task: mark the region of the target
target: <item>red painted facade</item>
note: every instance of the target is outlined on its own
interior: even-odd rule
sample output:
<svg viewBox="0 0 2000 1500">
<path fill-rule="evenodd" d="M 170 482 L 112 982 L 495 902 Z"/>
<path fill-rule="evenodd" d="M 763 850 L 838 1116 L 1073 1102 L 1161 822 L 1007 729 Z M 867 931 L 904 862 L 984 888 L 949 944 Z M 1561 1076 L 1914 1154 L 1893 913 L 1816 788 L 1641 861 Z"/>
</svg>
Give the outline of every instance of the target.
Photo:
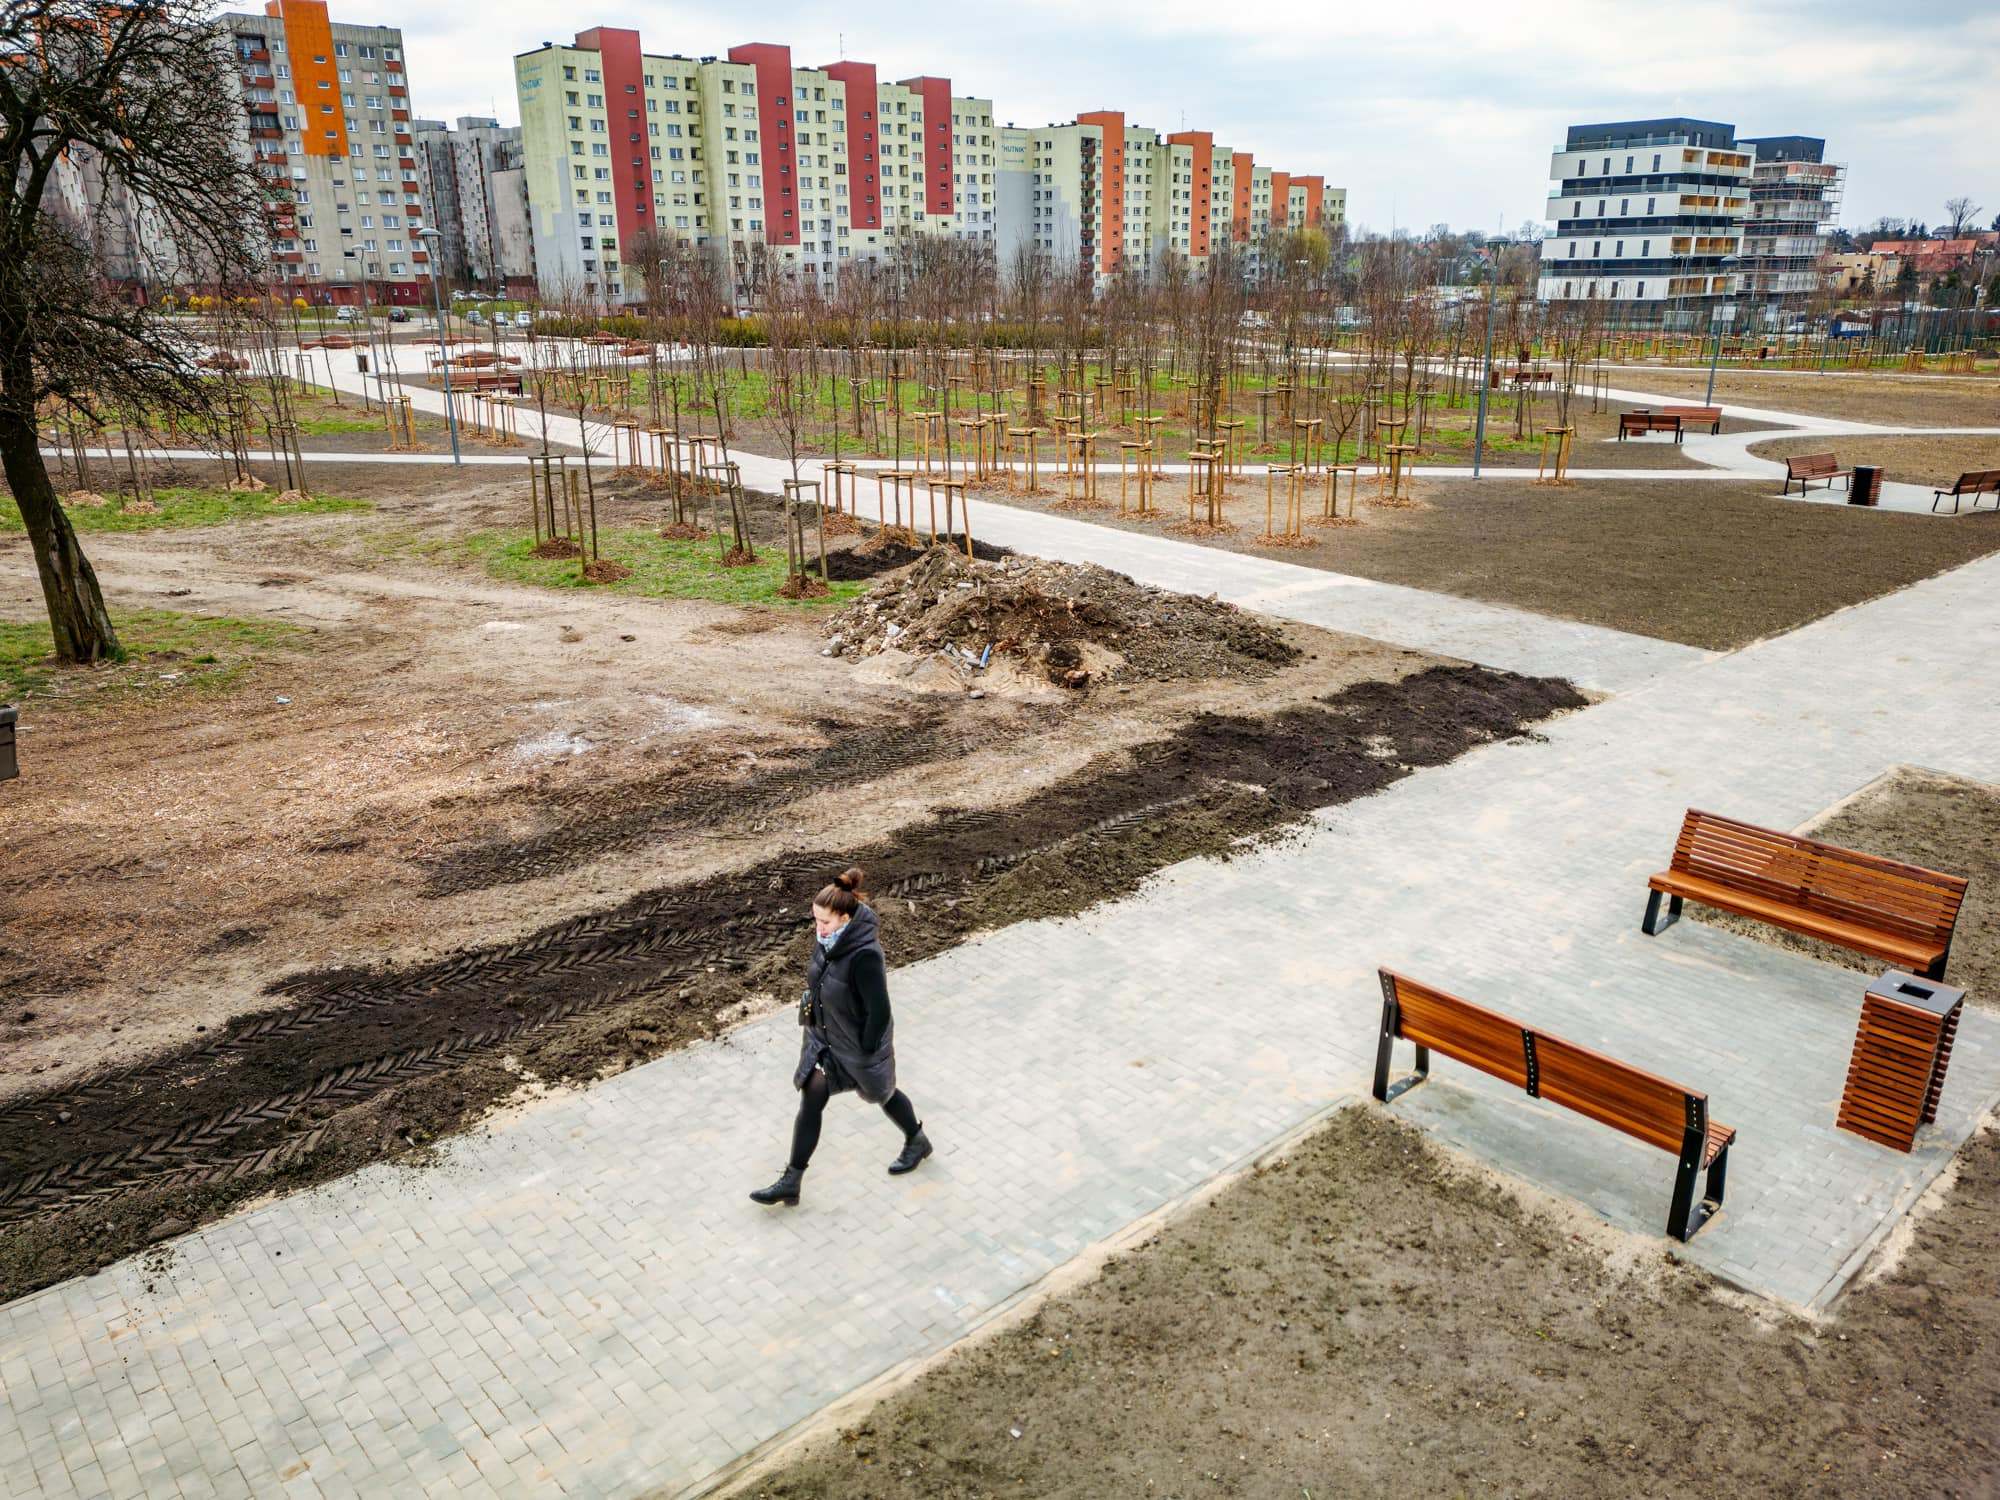
<svg viewBox="0 0 2000 1500">
<path fill-rule="evenodd" d="M 1247 243 L 1251 236 L 1252 198 L 1254 157 L 1249 151 L 1235 150 L 1232 155 L 1233 188 L 1232 237 L 1237 243 Z"/>
<path fill-rule="evenodd" d="M 653 211 L 643 85 L 643 66 L 639 32 L 635 30 L 599 27 L 576 34 L 575 47 L 599 53 L 610 154 L 611 184 L 620 243 L 629 251 L 636 246 L 639 232 L 652 222 Z"/>
<path fill-rule="evenodd" d="M 1273 170 L 1270 175 L 1272 197 L 1271 202 L 1270 225 L 1273 230 L 1283 230 L 1289 227 L 1289 191 L 1291 183 L 1291 175 Z"/>
<path fill-rule="evenodd" d="M 1079 124 L 1100 126 L 1103 138 L 1099 161 L 1099 193 L 1101 212 L 1099 256 L 1099 269 L 1108 274 L 1116 271 L 1122 262 L 1125 240 L 1124 213 L 1124 167 L 1125 129 L 1123 112 L 1097 111 L 1076 116 Z"/>
<path fill-rule="evenodd" d="M 1192 148 L 1192 203 L 1189 254 L 1193 256 L 1207 256 L 1210 250 L 1211 212 L 1211 181 L 1213 154 L 1213 138 L 1210 132 L 1190 131 L 1177 133 L 1168 137 L 1169 145 L 1184 145 Z"/>
<path fill-rule="evenodd" d="M 949 216 L 954 212 L 953 147 L 954 141 L 950 79 L 924 76 L 900 81 L 921 97 L 924 115 L 923 152 L 926 214 Z"/>
<path fill-rule="evenodd" d="M 878 230 L 882 227 L 879 152 L 879 99 L 877 73 L 874 64 L 842 61 L 824 67 L 829 77 L 845 85 L 846 134 L 850 227 L 858 229 Z"/>
<path fill-rule="evenodd" d="M 796 157 L 793 147 L 792 66 L 788 47 L 772 44 L 746 44 L 731 48 L 727 60 L 753 66 L 762 162 L 765 238 L 768 245 L 795 246 L 800 243 Z"/>
</svg>

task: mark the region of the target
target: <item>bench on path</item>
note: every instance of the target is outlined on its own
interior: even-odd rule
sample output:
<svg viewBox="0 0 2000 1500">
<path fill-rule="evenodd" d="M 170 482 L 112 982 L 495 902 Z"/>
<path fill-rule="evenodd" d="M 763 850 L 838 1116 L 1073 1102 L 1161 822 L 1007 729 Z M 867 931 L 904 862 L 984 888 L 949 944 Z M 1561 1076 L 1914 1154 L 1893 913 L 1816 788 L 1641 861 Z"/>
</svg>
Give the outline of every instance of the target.
<svg viewBox="0 0 2000 1500">
<path fill-rule="evenodd" d="M 1710 1119 L 1706 1095 L 1385 969 L 1378 971 L 1384 999 L 1373 1092 L 1377 1101 L 1390 1102 L 1388 1077 L 1393 1041 L 1403 1038 L 1415 1044 L 1417 1077 L 1397 1086 L 1399 1094 L 1428 1076 L 1430 1051 L 1435 1050 L 1541 1098 L 1581 1114 L 1680 1158 L 1666 1227 L 1669 1236 L 1685 1242 L 1721 1207 L 1725 1191 L 1728 1152 L 1737 1132 Z M 1694 1198 L 1695 1177 L 1706 1172 L 1698 1218 Z"/>
<path fill-rule="evenodd" d="M 1963 472 L 1949 489 L 1934 490 L 1933 509 L 1934 514 L 1941 499 L 1948 497 L 1954 499 L 1953 514 L 1958 513 L 1960 498 L 1972 497 L 1974 509 L 1978 508 L 1978 496 L 1982 494 L 1995 494 L 1996 507 L 2000 507 L 2000 470 Z"/>
<path fill-rule="evenodd" d="M 453 370 L 447 374 L 445 389 L 452 391 L 487 391 L 518 394 L 523 393 L 523 377 L 517 372 L 493 370 Z"/>
<path fill-rule="evenodd" d="M 1687 899 L 1882 959 L 1931 979 L 1942 979 L 1967 881 L 1958 877 L 1692 809 L 1688 810 L 1668 870 L 1651 877 L 1642 931 L 1656 936 L 1677 919 Z M 1667 921 L 1657 922 L 1663 896 L 1670 901 Z"/>
<path fill-rule="evenodd" d="M 1644 435 L 1656 431 L 1669 431 L 1673 433 L 1676 444 L 1682 443 L 1683 435 L 1682 417 L 1664 412 L 1642 411 L 1621 412 L 1618 419 L 1617 439 L 1622 442 L 1630 434 Z"/>
<path fill-rule="evenodd" d="M 1681 418 L 1685 424 L 1695 425 L 1708 424 L 1711 435 L 1718 434 L 1723 410 L 1718 406 L 1679 406 L 1669 405 L 1662 408 L 1663 414 Z"/>
<path fill-rule="evenodd" d="M 1841 469 L 1834 454 L 1829 452 L 1793 456 L 1786 459 L 1787 471 L 1783 492 L 1788 495 L 1790 483 L 1800 483 L 1802 498 L 1806 493 L 1810 482 L 1823 481 L 1830 490 L 1834 478 L 1844 478 L 1851 492 L 1853 477 L 1852 469 Z"/>
</svg>

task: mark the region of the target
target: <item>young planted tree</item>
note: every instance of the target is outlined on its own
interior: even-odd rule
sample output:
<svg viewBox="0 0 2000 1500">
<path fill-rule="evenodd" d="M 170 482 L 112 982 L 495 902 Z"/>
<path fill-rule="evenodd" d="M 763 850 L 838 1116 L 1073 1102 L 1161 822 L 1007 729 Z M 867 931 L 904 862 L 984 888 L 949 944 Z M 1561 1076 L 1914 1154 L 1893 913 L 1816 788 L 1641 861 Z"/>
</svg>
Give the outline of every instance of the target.
<svg viewBox="0 0 2000 1500">
<path fill-rule="evenodd" d="M 818 525 L 819 506 L 813 506 L 818 539 L 819 579 L 807 579 L 808 558 L 801 464 L 816 387 L 815 352 L 822 336 L 824 304 L 816 277 L 794 275 L 780 268 L 764 280 L 762 304 L 767 341 L 762 364 L 767 381 L 765 415 L 784 447 L 791 471 L 791 482 L 784 487 L 783 506 L 787 548 L 787 594 L 795 598 L 826 591 L 824 529 Z"/>
<path fill-rule="evenodd" d="M 0 0 L 0 461 L 30 537 L 59 660 L 83 663 L 118 654 L 118 643 L 94 573 L 77 540 L 41 456 L 36 411 L 53 399 L 93 413 L 107 406 L 151 412 L 206 411 L 212 396 L 196 362 L 200 350 L 181 327 L 115 286 L 111 276 L 154 287 L 178 282 L 215 287 L 227 295 L 253 289 L 260 254 L 247 235 L 261 220 L 266 184 L 236 151 L 241 91 L 214 34 L 204 0 L 141 0 L 120 6 L 93 0 Z M 129 212 L 145 232 L 119 238 L 123 266 L 107 267 L 92 250 L 103 243 L 59 205 L 67 198 Z M 89 192 L 65 193 L 72 174 L 89 176 Z"/>
</svg>

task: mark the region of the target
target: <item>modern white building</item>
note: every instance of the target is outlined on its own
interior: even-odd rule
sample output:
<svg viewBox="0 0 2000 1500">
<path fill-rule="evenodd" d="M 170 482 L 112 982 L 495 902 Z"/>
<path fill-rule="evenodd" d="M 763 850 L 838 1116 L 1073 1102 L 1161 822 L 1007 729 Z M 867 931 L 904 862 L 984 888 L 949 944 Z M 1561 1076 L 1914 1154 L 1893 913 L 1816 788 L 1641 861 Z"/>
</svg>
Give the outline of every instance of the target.
<svg viewBox="0 0 2000 1500">
<path fill-rule="evenodd" d="M 1740 277 L 1746 308 L 1767 314 L 1788 303 L 1796 306 L 1821 289 L 1844 184 L 1846 166 L 1824 161 L 1825 141 L 1820 138 L 1792 135 L 1742 139 L 1738 144 L 1755 152 L 1749 212 L 1744 222 Z"/>
<path fill-rule="evenodd" d="M 1753 155 L 1736 140 L 1733 125 L 1684 117 L 1573 126 L 1551 160 L 1548 218 L 1553 226 L 1544 243 L 1538 294 L 1543 300 L 1597 299 L 1608 303 L 1616 320 L 1638 325 L 1702 326 L 1720 309 L 1724 317 L 1738 286 L 1743 227 L 1749 208 Z"/>
</svg>

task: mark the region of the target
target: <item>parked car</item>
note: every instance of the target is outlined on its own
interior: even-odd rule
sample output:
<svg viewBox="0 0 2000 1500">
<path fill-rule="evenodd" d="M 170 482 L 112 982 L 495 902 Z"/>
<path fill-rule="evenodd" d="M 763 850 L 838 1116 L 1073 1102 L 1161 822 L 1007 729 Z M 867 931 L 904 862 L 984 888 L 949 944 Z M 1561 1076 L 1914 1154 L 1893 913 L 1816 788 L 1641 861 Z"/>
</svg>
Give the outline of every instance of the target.
<svg viewBox="0 0 2000 1500">
<path fill-rule="evenodd" d="M 336 321 L 342 323 L 349 323 L 357 321 L 360 315 L 360 311 L 357 307 L 343 305 L 336 310 Z"/>
<path fill-rule="evenodd" d="M 396 323 L 404 323 L 410 321 L 410 315 L 408 309 L 401 307 L 396 307 L 391 309 L 388 315 L 390 321 Z"/>
<path fill-rule="evenodd" d="M 515 312 L 513 316 L 513 325 L 518 328 L 527 328 L 531 326 L 533 321 L 533 316 L 526 308 Z"/>
<path fill-rule="evenodd" d="M 487 321 L 484 314 L 475 307 L 466 314 L 466 323 L 473 325 L 484 325 Z"/>
</svg>

